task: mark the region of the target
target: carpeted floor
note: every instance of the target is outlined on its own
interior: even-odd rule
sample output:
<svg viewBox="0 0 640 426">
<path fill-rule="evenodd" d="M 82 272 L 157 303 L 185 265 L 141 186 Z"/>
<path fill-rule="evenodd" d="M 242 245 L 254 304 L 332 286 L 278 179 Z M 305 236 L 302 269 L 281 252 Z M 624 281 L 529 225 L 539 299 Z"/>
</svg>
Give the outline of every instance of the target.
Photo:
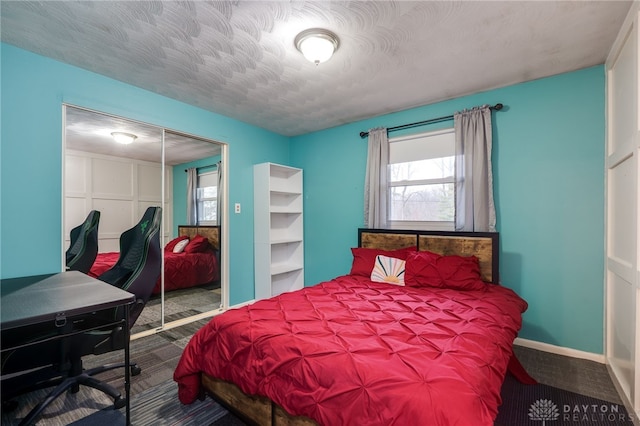
<svg viewBox="0 0 640 426">
<path fill-rule="evenodd" d="M 235 417 L 231 415 L 222 407 L 211 399 L 196 402 L 188 406 L 176 404 L 177 394 L 177 388 L 172 380 L 168 380 L 160 385 L 150 388 L 132 397 L 131 425 L 157 425 L 168 426 L 191 425 L 209 425 L 222 426 L 243 425 Z M 105 426 L 124 425 L 126 421 L 125 409 L 116 410 L 108 407 L 72 422 L 68 426 Z"/>
<path fill-rule="evenodd" d="M 177 388 L 174 382 L 170 380 L 146 390 L 132 398 L 131 425 L 206 425 L 217 424 L 216 422 L 228 414 L 224 408 L 211 399 L 196 402 L 190 405 L 176 404 L 177 394 Z M 124 409 L 118 410 L 106 409 L 70 424 L 74 426 L 93 426 L 102 424 L 106 425 L 121 424 L 125 422 L 126 418 Z"/>
<path fill-rule="evenodd" d="M 165 324 L 177 319 L 184 318 L 186 312 L 190 315 L 195 315 L 215 309 L 220 306 L 221 300 L 221 291 L 219 282 L 165 293 Z M 161 299 L 159 295 L 154 295 L 147 303 L 144 309 L 138 318 L 132 330 L 132 335 L 136 333 L 145 331 L 159 327 L 161 323 Z"/>
<path fill-rule="evenodd" d="M 552 421 L 554 425 L 560 426 L 579 425 L 606 426 L 633 426 L 632 418 L 622 404 L 594 398 L 543 384 L 531 385 L 524 385 L 516 381 L 511 375 L 506 375 L 501 394 L 503 402 L 495 422 L 495 426 L 523 426 L 527 425 L 538 426 L 544 421 Z"/>
<path fill-rule="evenodd" d="M 529 373 L 542 384 L 533 386 L 521 385 L 510 377 L 506 379 L 502 391 L 503 402 L 495 426 L 545 425 L 600 425 L 614 426 L 631 425 L 628 415 L 609 377 L 606 366 L 595 362 L 566 357 L 516 346 L 516 354 Z M 160 425 L 238 426 L 245 425 L 209 398 L 184 407 L 177 400 L 177 388 L 172 379 L 173 372 L 184 347 L 191 336 L 205 321 L 198 322 L 133 341 L 131 345 L 132 358 L 142 367 L 142 373 L 131 380 L 131 418 L 133 426 Z M 92 389 L 82 388 L 78 394 L 63 394 L 44 413 L 36 425 L 51 426 L 66 425 L 81 426 L 124 425 L 124 410 L 111 410 L 112 401 L 102 393 Z M 18 408 L 12 412 L 2 412 L 2 425 L 10 426 L 17 425 L 31 407 L 45 395 L 45 390 L 20 397 Z M 122 352 L 96 357 L 89 357 L 84 361 L 87 367 L 122 359 Z M 123 389 L 122 370 L 103 374 L 101 378 L 119 388 Z"/>
</svg>

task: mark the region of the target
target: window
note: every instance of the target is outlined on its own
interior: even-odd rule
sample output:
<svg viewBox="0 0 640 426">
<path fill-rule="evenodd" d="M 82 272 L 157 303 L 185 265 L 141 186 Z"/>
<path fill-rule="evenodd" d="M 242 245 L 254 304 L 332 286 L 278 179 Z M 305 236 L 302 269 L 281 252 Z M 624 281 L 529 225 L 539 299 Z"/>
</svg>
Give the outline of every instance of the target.
<svg viewBox="0 0 640 426">
<path fill-rule="evenodd" d="M 198 225 L 217 225 L 217 199 L 218 193 L 217 189 L 218 181 L 218 171 L 206 172 L 198 175 L 197 200 Z"/>
<path fill-rule="evenodd" d="M 454 129 L 449 129 L 390 139 L 389 194 L 389 223 L 391 228 L 400 229 L 404 228 L 411 229 L 454 230 L 455 198 L 454 192 L 455 182 L 454 160 L 455 156 L 455 136 Z"/>
</svg>

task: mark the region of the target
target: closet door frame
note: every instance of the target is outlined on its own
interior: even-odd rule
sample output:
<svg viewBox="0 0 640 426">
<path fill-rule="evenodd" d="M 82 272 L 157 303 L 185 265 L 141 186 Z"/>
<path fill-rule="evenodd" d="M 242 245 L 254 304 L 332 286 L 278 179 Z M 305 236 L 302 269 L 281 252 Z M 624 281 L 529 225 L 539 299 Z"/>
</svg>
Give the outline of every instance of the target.
<svg viewBox="0 0 640 426">
<path fill-rule="evenodd" d="M 640 320 L 637 309 L 640 304 L 640 275 L 638 254 L 639 228 L 639 164 L 638 157 L 640 153 L 638 93 L 638 74 L 639 44 L 638 22 L 639 10 L 638 4 L 634 2 L 605 63 L 606 79 L 606 110 L 605 191 L 606 195 L 605 210 L 605 358 L 614 383 L 623 397 L 637 415 L 640 407 Z"/>
<path fill-rule="evenodd" d="M 229 306 L 229 263 L 228 259 L 229 247 L 228 241 L 229 219 L 226 213 L 228 209 L 228 147 L 226 143 L 148 123 L 72 104 L 62 103 L 63 128 L 62 147 L 62 210 L 61 243 L 62 247 L 61 270 L 65 270 L 65 251 L 68 244 L 70 224 L 66 223 L 68 194 L 65 179 L 67 155 L 76 153 L 73 148 L 67 148 L 67 109 L 72 108 L 99 115 L 127 121 L 158 130 L 162 153 L 160 165 L 161 181 L 161 201 L 154 200 L 152 204 L 160 204 L 163 208 L 161 243 L 163 247 L 171 238 L 174 226 L 173 207 L 173 195 L 166 192 L 172 191 L 171 166 L 166 166 L 165 155 L 165 134 L 169 132 L 200 141 L 214 144 L 220 147 L 220 159 L 224 165 L 223 169 L 221 209 L 223 213 L 223 220 L 220 226 L 220 275 L 221 299 L 219 304 L 212 304 L 210 309 L 188 317 L 165 323 L 165 294 L 161 294 L 159 325 L 132 335 L 132 339 L 142 337 L 214 316 L 225 311 Z M 125 158 L 124 162 L 132 169 L 132 193 L 112 195 L 122 201 L 137 204 L 131 208 L 131 226 L 136 223 L 140 215 L 138 209 L 144 211 L 144 203 L 152 201 L 136 192 L 138 171 L 133 169 L 147 165 L 156 164 L 141 160 L 129 160 Z M 84 211 L 94 209 L 91 191 L 86 186 L 92 183 L 86 165 L 82 171 L 78 171 L 78 176 L 89 178 L 82 184 L 72 189 L 72 197 L 84 203 Z M 112 161 L 117 161 L 119 157 L 111 157 L 107 154 L 88 154 L 78 156 L 92 162 L 94 158 Z M 107 245 L 108 251 L 118 251 L 119 232 L 108 236 L 113 238 Z M 161 276 L 164 282 L 164 258 Z"/>
</svg>

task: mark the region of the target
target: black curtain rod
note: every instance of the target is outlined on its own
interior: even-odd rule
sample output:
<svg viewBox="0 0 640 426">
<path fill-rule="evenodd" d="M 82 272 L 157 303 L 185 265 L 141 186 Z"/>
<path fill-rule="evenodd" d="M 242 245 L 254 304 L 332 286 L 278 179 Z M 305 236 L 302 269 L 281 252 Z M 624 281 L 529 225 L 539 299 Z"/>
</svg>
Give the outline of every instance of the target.
<svg viewBox="0 0 640 426">
<path fill-rule="evenodd" d="M 424 125 L 431 124 L 452 120 L 454 118 L 453 114 L 448 116 L 445 116 L 437 118 L 427 120 L 398 126 L 388 128 L 387 132 L 403 129 Z M 503 108 L 503 104 L 498 103 L 494 106 L 489 107 L 492 110 L 498 111 Z M 368 136 L 369 132 L 360 132 L 360 137 L 364 138 Z"/>
<path fill-rule="evenodd" d="M 194 168 L 197 170 L 205 168 L 217 167 L 217 164 L 212 164 L 208 165 L 198 167 Z M 186 172 L 188 172 L 188 169 L 183 170 Z"/>
</svg>

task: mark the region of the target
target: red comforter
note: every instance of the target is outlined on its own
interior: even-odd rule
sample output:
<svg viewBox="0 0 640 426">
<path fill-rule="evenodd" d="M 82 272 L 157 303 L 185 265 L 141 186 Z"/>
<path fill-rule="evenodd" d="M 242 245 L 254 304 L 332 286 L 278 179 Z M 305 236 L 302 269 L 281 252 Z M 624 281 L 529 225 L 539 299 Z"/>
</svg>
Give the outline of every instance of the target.
<svg viewBox="0 0 640 426">
<path fill-rule="evenodd" d="M 165 283 L 165 291 L 187 288 L 208 283 L 220 279 L 220 271 L 218 262 L 214 251 L 201 252 L 195 253 L 176 253 L 164 251 L 165 261 L 164 269 Z M 119 257 L 119 252 L 99 253 L 89 272 L 89 276 L 97 277 L 115 264 Z M 155 286 L 152 294 L 156 294 L 160 293 L 161 285 L 160 277 Z"/>
<path fill-rule="evenodd" d="M 294 415 L 305 415 L 324 425 L 492 425 L 501 402 L 500 390 L 512 351 L 512 344 L 521 325 L 521 315 L 527 308 L 527 303 L 509 289 L 491 284 L 481 291 L 464 291 L 445 289 L 404 287 L 372 282 L 365 277 L 343 276 L 330 281 L 265 300 L 217 316 L 195 334 L 185 349 L 173 376 L 179 386 L 179 398 L 182 403 L 191 403 L 198 397 L 200 372 L 237 384 L 245 393 L 266 396 Z"/>
</svg>

